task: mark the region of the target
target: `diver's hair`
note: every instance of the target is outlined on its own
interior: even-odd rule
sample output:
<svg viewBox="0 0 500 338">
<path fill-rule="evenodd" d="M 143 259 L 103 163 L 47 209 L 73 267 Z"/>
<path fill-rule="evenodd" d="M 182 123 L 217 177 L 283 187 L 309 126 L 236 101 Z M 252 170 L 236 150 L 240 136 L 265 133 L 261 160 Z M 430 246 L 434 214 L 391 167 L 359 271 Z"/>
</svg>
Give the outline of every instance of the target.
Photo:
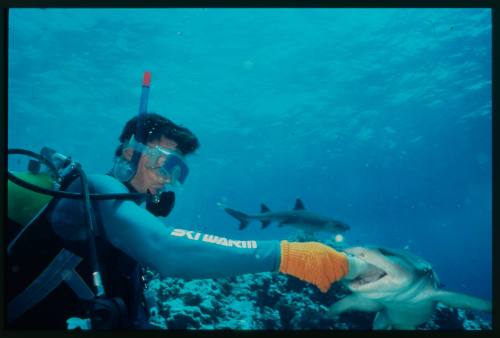
<svg viewBox="0 0 500 338">
<path fill-rule="evenodd" d="M 162 116 L 155 113 L 146 113 L 140 117 L 136 116 L 127 122 L 119 138 L 120 144 L 114 154 L 118 157 L 122 155 L 123 144 L 128 141 L 134 135 L 135 140 L 144 144 L 155 141 L 160 141 L 162 136 L 163 136 L 176 142 L 178 150 L 184 155 L 192 153 L 200 146 L 199 142 L 196 136 L 188 129 L 182 126 L 176 124 L 170 120 Z M 141 135 L 137 135 L 137 127 L 138 119 L 142 130 Z"/>
</svg>

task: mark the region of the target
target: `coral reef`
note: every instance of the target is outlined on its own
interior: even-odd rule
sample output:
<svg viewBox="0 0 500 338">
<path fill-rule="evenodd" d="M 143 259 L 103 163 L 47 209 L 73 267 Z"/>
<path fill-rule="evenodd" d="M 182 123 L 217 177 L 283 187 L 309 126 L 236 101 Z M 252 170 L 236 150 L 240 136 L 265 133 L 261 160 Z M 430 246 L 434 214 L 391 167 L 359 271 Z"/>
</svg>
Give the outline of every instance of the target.
<svg viewBox="0 0 500 338">
<path fill-rule="evenodd" d="M 165 318 L 167 329 L 222 329 L 245 330 L 309 330 L 313 329 L 330 330 L 371 330 L 374 314 L 359 312 L 350 312 L 342 315 L 336 320 L 324 318 L 329 306 L 350 292 L 340 283 L 334 284 L 327 293 L 323 294 L 316 287 L 292 277 L 276 273 L 249 274 L 225 279 L 186 280 L 170 278 L 160 280 L 157 274 L 148 270 L 147 277 L 150 281 L 149 286 L 157 290 L 160 315 Z M 431 320 L 418 328 L 424 330 L 487 330 L 492 328 L 491 322 L 484 319 L 469 311 L 454 309 L 439 304 Z"/>
</svg>

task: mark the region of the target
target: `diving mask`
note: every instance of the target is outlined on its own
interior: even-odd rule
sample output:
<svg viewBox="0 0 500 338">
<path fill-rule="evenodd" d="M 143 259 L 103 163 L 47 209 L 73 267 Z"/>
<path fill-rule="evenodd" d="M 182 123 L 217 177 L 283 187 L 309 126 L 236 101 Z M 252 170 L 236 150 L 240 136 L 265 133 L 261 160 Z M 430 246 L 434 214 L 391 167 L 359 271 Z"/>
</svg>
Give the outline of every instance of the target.
<svg viewBox="0 0 500 338">
<path fill-rule="evenodd" d="M 186 179 L 189 172 L 189 169 L 182 155 L 176 151 L 158 146 L 148 146 L 138 142 L 132 137 L 128 145 L 145 155 L 145 164 L 146 168 L 153 170 L 166 181 L 169 185 L 178 185 L 183 184 Z"/>
<path fill-rule="evenodd" d="M 179 184 L 183 184 L 189 172 L 188 167 L 184 160 L 183 156 L 176 152 L 159 146 L 148 146 L 143 150 L 143 154 L 146 155 L 146 161 L 145 166 L 149 169 L 155 170 L 157 174 L 161 176 L 164 180 L 173 185 Z"/>
</svg>

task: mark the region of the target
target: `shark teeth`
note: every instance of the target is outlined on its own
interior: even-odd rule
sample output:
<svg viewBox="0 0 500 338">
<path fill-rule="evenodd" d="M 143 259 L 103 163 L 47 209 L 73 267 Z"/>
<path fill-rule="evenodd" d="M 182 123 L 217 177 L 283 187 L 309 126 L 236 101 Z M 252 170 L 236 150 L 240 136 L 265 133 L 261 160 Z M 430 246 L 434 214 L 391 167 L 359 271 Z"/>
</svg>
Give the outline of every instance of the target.
<svg viewBox="0 0 500 338">
<path fill-rule="evenodd" d="M 359 286 L 364 285 L 375 282 L 387 275 L 387 273 L 381 269 L 372 265 L 370 269 L 363 274 L 355 278 L 351 283 L 354 286 Z"/>
</svg>

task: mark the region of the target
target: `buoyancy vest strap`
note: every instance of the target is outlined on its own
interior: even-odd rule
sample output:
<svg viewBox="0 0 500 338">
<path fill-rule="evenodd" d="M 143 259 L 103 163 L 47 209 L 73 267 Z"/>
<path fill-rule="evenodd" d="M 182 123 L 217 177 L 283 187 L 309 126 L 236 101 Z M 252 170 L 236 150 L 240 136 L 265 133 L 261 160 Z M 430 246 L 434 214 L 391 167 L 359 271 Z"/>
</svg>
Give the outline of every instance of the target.
<svg viewBox="0 0 500 338">
<path fill-rule="evenodd" d="M 93 297 L 93 293 L 81 278 L 73 269 L 84 259 L 63 248 L 42 273 L 24 290 L 8 304 L 8 322 L 13 321 L 22 315 L 27 311 L 36 305 L 46 297 L 65 280 L 73 290 L 77 294 L 79 298 L 87 299 Z"/>
<path fill-rule="evenodd" d="M 43 207 L 19 232 L 14 239 L 12 239 L 8 246 L 8 255 L 11 256 L 15 245 L 19 238 L 21 238 L 24 232 L 25 233 L 32 225 L 33 223 L 40 218 L 42 214 L 48 207 L 49 203 Z"/>
<path fill-rule="evenodd" d="M 69 273 L 69 274 L 65 276 L 65 281 L 80 299 L 89 300 L 95 297 L 95 295 L 90 288 L 84 281 L 80 275 L 73 269 Z"/>
</svg>

